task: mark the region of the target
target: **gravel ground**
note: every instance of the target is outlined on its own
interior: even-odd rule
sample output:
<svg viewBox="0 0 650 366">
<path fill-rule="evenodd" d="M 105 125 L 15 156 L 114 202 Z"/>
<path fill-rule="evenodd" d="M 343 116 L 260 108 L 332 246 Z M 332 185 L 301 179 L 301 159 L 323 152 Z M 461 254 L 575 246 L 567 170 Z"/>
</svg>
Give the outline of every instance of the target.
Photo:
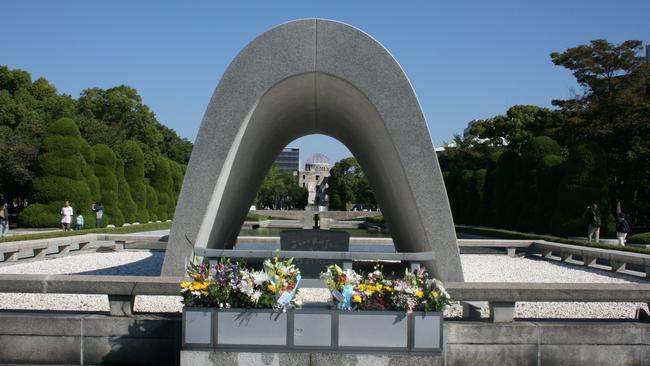
<svg viewBox="0 0 650 366">
<path fill-rule="evenodd" d="M 519 257 L 514 258 L 501 254 L 462 254 L 461 259 L 466 281 L 475 282 L 539 282 L 564 283 L 568 282 L 581 283 L 646 283 L 644 280 L 616 273 L 539 259 Z M 129 251 L 123 252 L 95 253 L 70 255 L 64 257 L 0 266 L 0 273 L 37 274 L 73 274 L 122 275 L 159 275 L 165 253 L 159 252 Z M 647 304 L 641 303 L 531 303 L 523 302 L 517 304 L 515 317 L 520 318 L 633 318 L 637 309 L 641 307 L 648 310 Z M 82 310 L 87 311 L 108 311 L 108 300 L 104 295 L 29 294 L 0 294 L 0 309 Z M 151 312 L 173 312 L 180 311 L 182 307 L 179 297 L 155 296 L 137 296 L 135 306 L 136 311 Z M 306 302 L 325 302 L 330 297 L 325 289 L 302 289 L 297 296 Z M 461 305 L 455 304 L 444 313 L 449 317 L 459 317 L 461 313 Z M 487 303 L 482 310 L 483 316 L 488 316 Z"/>
</svg>

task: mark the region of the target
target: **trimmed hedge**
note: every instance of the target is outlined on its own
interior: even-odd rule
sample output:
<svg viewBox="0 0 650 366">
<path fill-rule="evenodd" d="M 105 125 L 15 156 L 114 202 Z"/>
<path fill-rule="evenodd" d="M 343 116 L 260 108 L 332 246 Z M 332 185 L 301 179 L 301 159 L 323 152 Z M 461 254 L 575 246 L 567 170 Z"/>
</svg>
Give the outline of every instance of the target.
<svg viewBox="0 0 650 366">
<path fill-rule="evenodd" d="M 147 190 L 145 182 L 144 163 L 144 154 L 136 141 L 132 140 L 126 140 L 121 147 L 122 155 L 124 162 L 124 175 L 130 189 L 132 198 L 135 203 L 137 208 L 136 217 L 136 221 L 143 223 L 148 222 L 150 218 L 147 206 Z"/>
<path fill-rule="evenodd" d="M 44 137 L 38 161 L 39 176 L 34 179 L 29 199 L 30 205 L 21 214 L 19 218 L 19 224 L 24 227 L 60 227 L 60 210 L 63 205 L 63 201 L 68 200 L 75 211 L 79 208 L 89 207 L 92 199 L 92 193 L 83 172 L 87 168 L 83 153 L 84 148 L 82 139 L 76 124 L 71 118 L 61 118 L 50 125 Z"/>
<path fill-rule="evenodd" d="M 623 251 L 647 254 L 650 254 L 650 249 L 626 246 L 602 244 L 597 244 L 592 242 L 577 240 L 572 240 L 555 236 L 530 233 L 525 233 L 509 230 L 467 226 L 463 225 L 456 225 L 456 232 L 461 233 L 477 235 L 502 239 L 518 239 L 527 240 L 534 239 L 566 244 L 597 248 Z M 631 237 L 629 240 L 632 242 Z"/>
<path fill-rule="evenodd" d="M 149 214 L 149 220 L 151 221 L 162 220 L 157 216 L 158 208 L 158 196 L 156 191 L 151 185 L 146 185 L 147 199 L 147 207 Z"/>
<path fill-rule="evenodd" d="M 598 204 L 602 219 L 601 231 L 605 234 L 612 234 L 615 229 L 615 221 L 610 209 L 607 176 L 606 157 L 604 151 L 594 142 L 588 141 L 579 144 L 572 149 L 566 164 L 565 173 L 558 188 L 557 201 L 550 223 L 550 231 L 559 235 L 575 235 L 581 233 L 586 233 L 587 227 L 584 215 L 586 206 L 594 203 Z"/>
<path fill-rule="evenodd" d="M 650 232 L 646 232 L 644 233 L 640 233 L 633 235 L 628 238 L 628 241 L 632 243 L 645 244 L 650 244 Z"/>
<path fill-rule="evenodd" d="M 129 185 L 125 178 L 124 171 L 124 164 L 119 158 L 116 162 L 116 175 L 118 183 L 118 201 L 120 210 L 124 216 L 125 222 L 132 223 L 137 221 L 136 217 L 137 211 L 137 206 L 135 202 L 132 197 Z"/>
<path fill-rule="evenodd" d="M 267 216 L 265 216 L 252 213 L 248 213 L 246 217 L 245 221 L 262 221 L 267 220 L 270 218 Z"/>
<path fill-rule="evenodd" d="M 157 197 L 158 203 L 156 212 L 157 220 L 166 220 L 169 218 L 170 208 L 172 206 L 172 182 L 170 165 L 168 159 L 159 157 L 154 160 L 154 169 L 151 174 L 150 179 L 150 183 L 157 193 Z M 150 210 L 150 216 L 151 214 L 151 207 Z"/>
<path fill-rule="evenodd" d="M 112 224 L 116 226 L 121 226 L 124 222 L 124 217 L 119 207 L 118 192 L 118 181 L 116 175 L 116 155 L 107 145 L 99 144 L 94 146 L 96 158 L 95 165 L 95 171 L 100 183 L 101 193 L 101 202 L 104 208 L 104 214 L 103 225 Z"/>
</svg>

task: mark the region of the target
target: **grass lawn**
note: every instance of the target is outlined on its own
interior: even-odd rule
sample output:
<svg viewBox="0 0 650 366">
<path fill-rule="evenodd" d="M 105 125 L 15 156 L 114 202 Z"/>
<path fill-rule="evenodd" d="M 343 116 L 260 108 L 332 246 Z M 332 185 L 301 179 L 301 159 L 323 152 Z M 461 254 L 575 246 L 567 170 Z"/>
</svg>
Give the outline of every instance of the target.
<svg viewBox="0 0 650 366">
<path fill-rule="evenodd" d="M 149 223 L 136 225 L 132 225 L 124 227 L 93 229 L 88 229 L 77 231 L 71 231 L 65 232 L 61 231 L 51 232 L 38 232 L 27 234 L 8 237 L 0 239 L 0 243 L 27 240 L 41 239 L 56 238 L 89 234 L 126 234 L 138 232 L 153 231 L 169 229 L 171 228 L 171 222 L 162 222 L 160 223 Z"/>
</svg>

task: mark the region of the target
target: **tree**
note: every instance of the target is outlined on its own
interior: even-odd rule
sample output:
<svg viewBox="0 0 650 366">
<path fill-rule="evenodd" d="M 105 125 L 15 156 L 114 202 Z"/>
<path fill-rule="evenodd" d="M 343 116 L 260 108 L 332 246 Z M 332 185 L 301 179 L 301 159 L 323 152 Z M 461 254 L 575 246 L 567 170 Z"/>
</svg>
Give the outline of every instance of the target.
<svg viewBox="0 0 650 366">
<path fill-rule="evenodd" d="M 5 66 L 0 66 L 0 132 L 3 142 L 2 153 L 0 157 L 0 169 L 3 173 L 0 177 L 0 188 L 6 199 L 17 202 L 22 206 L 31 189 L 32 181 L 38 174 L 38 155 L 43 137 L 47 130 L 49 124 L 62 117 L 74 117 L 74 100 L 68 96 L 57 94 L 56 88 L 42 78 L 32 82 L 30 74 L 22 70 L 11 70 Z"/>
<path fill-rule="evenodd" d="M 64 201 L 69 200 L 72 207 L 78 210 L 90 207 L 92 195 L 84 174 L 86 162 L 82 153 L 82 146 L 83 140 L 74 121 L 68 118 L 61 118 L 50 125 L 43 140 L 42 151 L 38 158 L 38 168 L 39 176 L 35 178 L 29 200 L 30 204 L 20 215 L 20 225 L 27 227 L 60 227 L 60 218 L 59 213 Z"/>
<path fill-rule="evenodd" d="M 554 63 L 571 71 L 582 88 L 582 93 L 569 100 L 552 101 L 571 122 L 567 127 L 573 133 L 571 144 L 587 139 L 594 141 L 603 148 L 606 154 L 609 181 L 610 201 L 613 206 L 620 201 L 624 210 L 632 213 L 633 218 L 649 216 L 650 212 L 646 212 L 643 208 L 650 199 L 650 169 L 646 169 L 650 157 L 650 84 L 648 80 L 650 65 L 642 56 L 642 42 L 637 40 L 628 40 L 616 45 L 603 40 L 594 40 L 589 44 L 567 49 L 564 53 L 553 52 L 550 57 Z"/>
<path fill-rule="evenodd" d="M 372 207 L 376 207 L 377 202 L 370 188 L 369 183 L 358 162 L 352 156 L 341 160 L 335 164 L 330 170 L 330 175 L 327 179 L 328 186 L 327 191 L 329 198 L 329 208 L 332 210 L 345 210 L 349 209 L 350 204 L 359 203 Z"/>
<path fill-rule="evenodd" d="M 101 202 L 104 208 L 104 215 L 103 224 L 112 224 L 116 226 L 122 226 L 124 223 L 124 216 L 120 208 L 119 183 L 116 174 L 116 165 L 117 161 L 115 153 L 111 150 L 109 146 L 102 144 L 98 144 L 93 147 L 95 152 L 95 172 L 100 182 L 101 194 Z"/>
<path fill-rule="evenodd" d="M 535 106 L 525 105 L 516 105 L 507 110 L 506 114 L 483 120 L 476 120 L 472 123 L 469 131 L 472 137 L 477 137 L 481 139 L 487 139 L 492 146 L 503 146 L 520 154 L 522 147 L 535 136 L 545 133 L 550 122 L 552 112 L 548 109 Z"/>
<path fill-rule="evenodd" d="M 150 174 L 155 168 L 155 161 L 161 154 L 184 165 L 188 162 L 192 146 L 190 142 L 181 138 L 171 129 L 160 124 L 153 113 L 147 105 L 143 103 L 142 98 L 134 88 L 123 85 L 107 89 L 91 88 L 84 90 L 78 101 L 78 113 L 83 121 L 81 131 L 85 138 L 92 143 L 105 143 L 119 153 L 122 143 L 128 139 L 136 141 L 143 152 L 145 174 Z"/>
</svg>

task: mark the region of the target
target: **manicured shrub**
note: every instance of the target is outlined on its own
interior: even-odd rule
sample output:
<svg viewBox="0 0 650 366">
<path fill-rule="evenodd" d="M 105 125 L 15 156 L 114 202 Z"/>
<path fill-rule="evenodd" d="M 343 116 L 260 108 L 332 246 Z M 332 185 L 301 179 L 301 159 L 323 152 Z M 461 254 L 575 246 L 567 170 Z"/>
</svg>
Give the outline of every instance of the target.
<svg viewBox="0 0 650 366">
<path fill-rule="evenodd" d="M 147 207 L 149 214 L 149 220 L 152 221 L 162 220 L 158 216 L 158 208 L 159 210 L 158 201 L 158 196 L 156 190 L 150 185 L 146 185 L 147 199 Z"/>
<path fill-rule="evenodd" d="M 535 207 L 535 223 L 533 226 L 533 230 L 540 233 L 546 233 L 550 232 L 550 221 L 557 204 L 558 193 L 558 189 L 564 173 L 565 158 L 557 155 L 546 155 L 539 163 L 536 173 L 537 197 Z"/>
<path fill-rule="evenodd" d="M 491 154 L 488 160 L 487 170 L 485 176 L 483 193 L 483 197 L 480 209 L 478 213 L 477 224 L 485 226 L 492 226 L 496 225 L 496 205 L 497 197 L 495 196 L 497 192 L 496 188 L 497 180 L 496 174 L 497 174 L 496 168 L 499 157 L 503 153 L 500 151 Z"/>
<path fill-rule="evenodd" d="M 122 226 L 124 222 L 124 217 L 119 207 L 118 194 L 118 181 L 116 175 L 116 155 L 107 145 L 99 144 L 94 146 L 96 158 L 95 163 L 95 173 L 99 180 L 101 193 L 101 202 L 104 208 L 104 214 L 103 225 L 110 224 L 117 226 Z"/>
<path fill-rule="evenodd" d="M 47 227 L 55 227 L 60 226 L 60 216 L 59 214 L 62 204 L 58 205 L 55 203 L 48 204 L 34 203 L 26 207 L 21 213 L 19 217 L 19 225 L 22 227 L 36 227 L 40 228 Z"/>
<path fill-rule="evenodd" d="M 603 150 L 596 143 L 588 141 L 579 144 L 570 151 L 563 177 L 558 188 L 557 202 L 550 223 L 552 233 L 559 235 L 586 235 L 586 221 L 584 215 L 586 206 L 593 203 L 598 204 L 602 220 L 601 235 L 613 233 L 615 225 L 614 219 L 610 209 L 607 179 L 606 158 Z"/>
<path fill-rule="evenodd" d="M 83 141 L 75 122 L 69 118 L 62 118 L 50 124 L 44 136 L 38 159 L 38 177 L 34 179 L 29 197 L 30 205 L 21 213 L 19 221 L 22 226 L 29 227 L 60 227 L 60 209 L 63 205 L 63 201 L 68 200 L 75 211 L 88 207 L 92 199 L 92 193 L 84 174 L 84 169 L 87 169 L 83 153 Z"/>
<path fill-rule="evenodd" d="M 125 178 L 124 171 L 124 164 L 119 158 L 116 162 L 116 175 L 118 183 L 118 197 L 119 207 L 124 217 L 125 222 L 131 223 L 136 222 L 137 206 L 132 197 L 129 185 Z"/>
<path fill-rule="evenodd" d="M 538 172 L 545 157 L 550 156 L 559 156 L 561 153 L 561 148 L 556 141 L 546 136 L 539 136 L 534 138 L 523 146 L 521 157 L 518 162 L 513 194 L 514 198 L 519 204 L 519 210 L 516 216 L 516 220 L 510 228 L 515 228 L 522 231 L 538 231 L 546 229 L 546 224 L 540 224 L 538 215 L 539 213 L 538 207 L 540 198 L 543 200 L 545 195 L 550 195 L 554 200 L 556 187 L 553 188 L 553 192 L 541 191 L 537 181 L 544 178 L 539 176 Z"/>
<path fill-rule="evenodd" d="M 171 219 L 173 217 L 176 206 L 177 201 L 182 187 L 184 175 L 182 165 L 172 160 L 168 160 L 170 167 L 170 174 L 172 182 L 172 187 L 171 200 L 170 204 L 168 208 L 168 214 Z"/>
<path fill-rule="evenodd" d="M 496 165 L 494 177 L 495 180 L 493 188 L 493 204 L 495 208 L 493 220 L 495 226 L 503 228 L 512 227 L 520 207 L 520 202 L 518 202 L 516 197 L 513 193 L 517 163 L 519 157 L 516 153 L 508 150 L 499 156 Z"/>
<path fill-rule="evenodd" d="M 480 209 L 484 192 L 486 169 L 478 170 L 464 170 L 454 179 L 450 182 L 454 185 L 454 199 L 451 203 L 452 211 L 455 222 L 470 224 L 476 223 L 477 218 L 477 213 Z M 452 173 L 452 176 L 456 174 Z"/>
<path fill-rule="evenodd" d="M 172 204 L 172 182 L 170 165 L 168 159 L 159 157 L 154 160 L 154 168 L 150 177 L 150 183 L 157 193 L 158 204 L 158 208 L 156 212 L 157 218 L 159 220 L 167 220 L 169 217 L 169 208 Z"/>
<path fill-rule="evenodd" d="M 84 139 L 81 144 L 82 149 L 81 151 L 85 161 L 83 172 L 86 182 L 90 190 L 92 203 L 101 201 L 101 193 L 99 180 L 95 174 L 95 153 L 93 148 Z M 85 219 L 84 227 L 87 228 L 95 227 L 95 214 L 84 206 L 84 210 L 78 212 L 82 213 Z"/>
<path fill-rule="evenodd" d="M 644 233 L 640 233 L 633 235 L 628 238 L 628 242 L 632 243 L 645 244 L 650 244 L 650 232 L 646 232 Z"/>
<path fill-rule="evenodd" d="M 121 147 L 121 153 L 124 160 L 124 175 L 130 189 L 132 198 L 137 207 L 136 217 L 136 221 L 143 223 L 150 221 L 147 205 L 147 190 L 144 175 L 144 155 L 137 142 L 132 140 L 126 140 Z"/>
</svg>

